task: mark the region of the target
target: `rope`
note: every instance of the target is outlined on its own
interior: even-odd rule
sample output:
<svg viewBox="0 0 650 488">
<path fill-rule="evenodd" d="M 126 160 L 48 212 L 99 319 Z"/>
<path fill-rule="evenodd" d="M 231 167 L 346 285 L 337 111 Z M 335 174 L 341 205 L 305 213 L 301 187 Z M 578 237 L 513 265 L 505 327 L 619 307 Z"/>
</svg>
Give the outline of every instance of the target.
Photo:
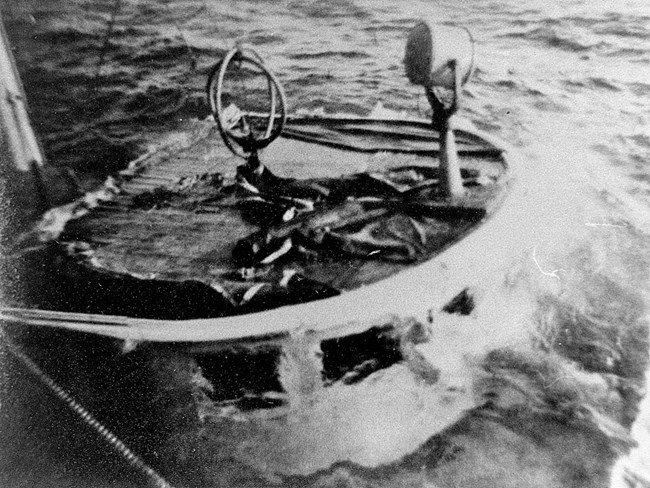
<svg viewBox="0 0 650 488">
<path fill-rule="evenodd" d="M 17 359 L 49 389 L 52 393 L 64 403 L 86 424 L 96 432 L 119 454 L 134 468 L 144 474 L 153 488 L 173 488 L 168 482 L 152 468 L 148 465 L 129 448 L 66 391 L 61 387 L 49 376 L 30 358 L 6 337 L 4 337 L 8 352 Z"/>
</svg>

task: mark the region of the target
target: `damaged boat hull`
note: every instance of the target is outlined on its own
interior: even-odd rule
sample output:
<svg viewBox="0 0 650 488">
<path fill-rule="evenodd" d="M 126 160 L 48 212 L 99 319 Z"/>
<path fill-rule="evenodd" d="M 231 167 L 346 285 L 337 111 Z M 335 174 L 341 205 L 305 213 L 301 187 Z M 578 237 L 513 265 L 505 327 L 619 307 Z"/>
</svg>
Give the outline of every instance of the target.
<svg viewBox="0 0 650 488">
<path fill-rule="evenodd" d="M 505 213 L 512 200 L 514 173 L 513 158 L 500 143 L 477 131 L 459 131 L 459 154 L 490 159 L 499 166 L 498 193 L 489 203 L 484 216 L 464 234 L 442 245 L 436 252 L 388 277 L 374 282 L 358 284 L 333 296 L 300 303 L 292 303 L 265 310 L 237 312 L 231 315 L 194 318 L 150 318 L 125 314 L 73 312 L 68 311 L 4 308 L 0 313 L 1 320 L 39 326 L 61 328 L 118 339 L 133 345 L 140 343 L 183 343 L 200 349 L 200 343 L 220 344 L 255 343 L 278 339 L 299 332 L 312 334 L 315 340 L 325 340 L 359 334 L 374 328 L 392 328 L 398 323 L 410 328 L 414 323 L 424 324 L 434 315 L 465 296 L 489 275 L 500 271 L 509 255 L 508 240 L 512 233 Z M 328 151 L 349 151 L 355 154 L 368 154 L 372 161 L 396 157 L 435 157 L 438 151 L 436 136 L 426 122 L 342 118 L 330 117 L 325 119 L 290 119 L 282 141 L 268 150 L 269 165 L 276 171 L 273 161 L 292 153 L 294 161 L 297 157 L 294 142 L 324 147 Z M 132 194 L 151 191 L 160 178 L 180 178 L 179 173 L 196 174 L 203 168 L 214 168 L 213 154 L 194 157 L 196 168 L 181 159 L 184 151 L 196 147 L 197 142 L 214 145 L 213 126 L 200 122 L 194 135 L 171 148 L 162 149 L 135 162 L 121 174 L 120 194 Z M 184 285 L 188 297 L 197 297 L 207 285 L 200 280 L 149 278 L 134 274 L 130 278 L 135 287 L 154 283 L 163 303 L 175 308 L 174 299 L 182 298 Z M 99 202 L 105 214 L 118 213 L 114 202 Z M 336 160 L 330 167 L 316 168 L 316 172 L 327 173 L 341 170 Z M 234 166 L 233 159 L 221 157 L 221 164 Z M 169 301 L 161 284 L 170 283 Z M 313 168 L 313 161 L 306 157 L 303 165 Z M 133 304 L 142 309 L 151 305 L 143 302 Z M 285 174 L 292 171 L 288 167 L 276 169 Z M 106 272 L 105 265 L 99 265 L 95 271 Z M 86 261 L 81 268 L 86 272 L 89 265 Z M 80 214 L 78 206 L 70 214 Z M 109 269 L 109 276 L 120 276 Z M 191 308 L 191 300 L 183 305 Z"/>
</svg>

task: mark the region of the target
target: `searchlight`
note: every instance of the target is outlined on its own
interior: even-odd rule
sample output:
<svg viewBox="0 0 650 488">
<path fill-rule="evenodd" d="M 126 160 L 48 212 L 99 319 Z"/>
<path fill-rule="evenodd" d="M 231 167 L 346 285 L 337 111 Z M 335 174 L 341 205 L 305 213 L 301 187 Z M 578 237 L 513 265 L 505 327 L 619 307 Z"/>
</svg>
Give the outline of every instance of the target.
<svg viewBox="0 0 650 488">
<path fill-rule="evenodd" d="M 464 27 L 431 23 L 426 21 L 420 21 L 409 33 L 407 41 L 404 62 L 407 76 L 410 82 L 423 86 L 433 111 L 432 120 L 433 129 L 440 133 L 440 181 L 442 194 L 450 198 L 463 196 L 464 192 L 453 131 L 454 127 L 454 115 L 458 111 L 462 86 L 468 82 L 474 68 L 474 41 L 469 31 Z M 451 96 L 443 97 L 444 91 L 451 92 Z"/>
</svg>

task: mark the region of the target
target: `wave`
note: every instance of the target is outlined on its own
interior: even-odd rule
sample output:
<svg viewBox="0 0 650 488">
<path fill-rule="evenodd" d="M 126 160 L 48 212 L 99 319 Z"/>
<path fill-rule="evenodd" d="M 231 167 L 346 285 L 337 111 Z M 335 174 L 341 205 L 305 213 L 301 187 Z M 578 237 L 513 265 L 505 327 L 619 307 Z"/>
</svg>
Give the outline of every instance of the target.
<svg viewBox="0 0 650 488">
<path fill-rule="evenodd" d="M 325 2 L 317 0 L 309 1 L 290 1 L 287 6 L 288 9 L 294 10 L 310 18 L 321 19 L 336 19 L 338 18 L 367 19 L 371 17 L 371 13 L 366 9 L 359 7 L 354 1 L 346 0 L 332 0 Z"/>
<path fill-rule="evenodd" d="M 614 25 L 599 27 L 594 30 L 599 34 L 615 36 L 619 38 L 630 38 L 642 40 L 646 40 L 650 39 L 650 30 L 642 26 L 630 26 L 628 23 L 623 25 Z"/>
<path fill-rule="evenodd" d="M 606 42 L 580 38 L 576 33 L 561 32 L 557 29 L 543 27 L 525 31 L 507 33 L 500 36 L 505 38 L 531 40 L 541 42 L 549 47 L 565 50 L 571 52 L 582 52 L 592 50 L 606 46 Z"/>
<path fill-rule="evenodd" d="M 100 39 L 100 35 L 96 33 L 86 32 L 70 27 L 69 27 L 58 30 L 51 30 L 38 33 L 34 38 L 38 41 L 46 43 L 59 44 L 80 43 L 86 41 L 92 41 Z"/>
<path fill-rule="evenodd" d="M 359 51 L 324 51 L 320 50 L 317 52 L 288 54 L 286 57 L 290 59 L 297 60 L 322 59 L 323 58 L 335 58 L 354 59 L 369 58 L 370 56 L 366 53 Z"/>
<path fill-rule="evenodd" d="M 286 42 L 286 38 L 276 33 L 256 32 L 254 31 L 246 36 L 246 41 L 251 44 L 255 45 L 259 45 L 280 44 Z"/>
<path fill-rule="evenodd" d="M 561 81 L 563 85 L 570 88 L 576 88 L 599 89 L 615 92 L 620 92 L 624 90 L 622 85 L 612 80 L 600 77 L 588 77 L 584 79 L 570 79 Z"/>
</svg>

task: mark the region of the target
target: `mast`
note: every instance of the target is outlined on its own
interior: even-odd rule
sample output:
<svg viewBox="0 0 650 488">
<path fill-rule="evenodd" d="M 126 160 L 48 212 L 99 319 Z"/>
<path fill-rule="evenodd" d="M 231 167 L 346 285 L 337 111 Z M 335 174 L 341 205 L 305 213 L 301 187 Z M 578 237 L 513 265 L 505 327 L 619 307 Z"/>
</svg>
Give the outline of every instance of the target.
<svg viewBox="0 0 650 488">
<path fill-rule="evenodd" d="M 27 110 L 25 93 L 21 83 L 2 18 L 0 13 L 0 102 L 1 140 L 2 153 L 17 171 L 31 171 L 34 166 L 42 167 L 44 163 L 44 156 L 31 125 Z"/>
<path fill-rule="evenodd" d="M 0 211 L 0 229 L 3 237 L 9 237 L 50 207 L 42 177 L 42 171 L 45 159 L 29 119 L 25 94 L 19 75 L 2 18 L 0 13 L 0 192 L 4 203 Z"/>
<path fill-rule="evenodd" d="M 2 16 L 0 14 L 0 198 L 2 202 L 0 209 L 0 234 L 5 238 L 13 235 L 54 205 L 78 196 L 78 188 L 71 188 L 69 179 L 65 175 L 65 170 L 49 167 L 46 163 L 45 157 L 30 121 L 26 97 L 19 75 Z M 61 185 L 62 178 L 68 180 L 65 185 Z M 65 186 L 65 192 L 59 190 Z"/>
</svg>

